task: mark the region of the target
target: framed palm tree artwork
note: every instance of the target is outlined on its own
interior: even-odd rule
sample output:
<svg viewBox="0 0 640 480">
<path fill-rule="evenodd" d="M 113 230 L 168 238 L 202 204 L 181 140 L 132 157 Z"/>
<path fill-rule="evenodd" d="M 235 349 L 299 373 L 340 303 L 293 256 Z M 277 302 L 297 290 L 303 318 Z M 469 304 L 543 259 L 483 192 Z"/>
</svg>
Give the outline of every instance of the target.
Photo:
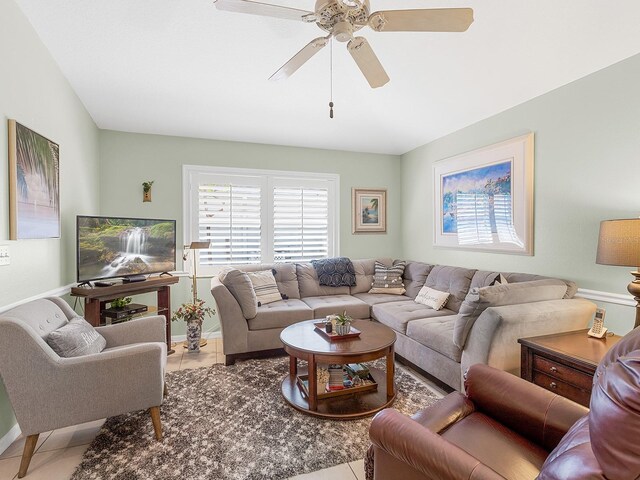
<svg viewBox="0 0 640 480">
<path fill-rule="evenodd" d="M 59 145 L 10 118 L 8 125 L 9 147 L 10 238 L 12 240 L 25 239 L 60 238 L 59 162 Z"/>
<path fill-rule="evenodd" d="M 353 216 L 352 231 L 354 234 L 363 233 L 386 233 L 386 189 L 370 189 L 352 188 L 352 204 Z"/>
</svg>

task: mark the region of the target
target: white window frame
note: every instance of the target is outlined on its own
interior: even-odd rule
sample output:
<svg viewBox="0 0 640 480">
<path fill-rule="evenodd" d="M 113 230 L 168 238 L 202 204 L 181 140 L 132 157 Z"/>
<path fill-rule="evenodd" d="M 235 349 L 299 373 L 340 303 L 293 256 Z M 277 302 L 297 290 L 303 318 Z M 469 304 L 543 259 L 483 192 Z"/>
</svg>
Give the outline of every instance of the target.
<svg viewBox="0 0 640 480">
<path fill-rule="evenodd" d="M 218 182 L 225 177 L 238 181 L 238 177 L 247 177 L 247 182 L 251 184 L 259 184 L 263 187 L 262 202 L 261 221 L 264 231 L 261 239 L 262 263 L 274 263 L 273 232 L 273 186 L 298 186 L 316 188 L 326 185 L 329 194 L 328 199 L 328 221 L 329 257 L 339 256 L 340 248 L 340 178 L 339 174 L 225 167 L 220 167 L 201 165 L 183 165 L 183 233 L 184 245 L 188 245 L 192 241 L 198 241 L 198 186 L 202 177 L 215 176 Z M 219 266 L 202 266 L 198 264 L 198 276 L 206 277 L 216 275 L 220 268 Z M 193 268 L 193 259 L 185 262 L 183 268 L 190 273 Z"/>
</svg>

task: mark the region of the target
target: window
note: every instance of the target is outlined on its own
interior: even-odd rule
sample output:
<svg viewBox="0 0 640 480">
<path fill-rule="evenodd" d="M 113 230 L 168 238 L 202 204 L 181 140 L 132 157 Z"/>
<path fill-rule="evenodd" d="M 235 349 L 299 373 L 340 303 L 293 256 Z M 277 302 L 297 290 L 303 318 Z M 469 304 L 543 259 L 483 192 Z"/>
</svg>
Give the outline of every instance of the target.
<svg viewBox="0 0 640 480">
<path fill-rule="evenodd" d="M 185 226 L 185 241 L 211 241 L 211 249 L 199 251 L 199 272 L 212 275 L 221 265 L 253 263 L 298 262 L 338 255 L 338 205 L 339 175 L 191 166 L 183 166 Z"/>
</svg>

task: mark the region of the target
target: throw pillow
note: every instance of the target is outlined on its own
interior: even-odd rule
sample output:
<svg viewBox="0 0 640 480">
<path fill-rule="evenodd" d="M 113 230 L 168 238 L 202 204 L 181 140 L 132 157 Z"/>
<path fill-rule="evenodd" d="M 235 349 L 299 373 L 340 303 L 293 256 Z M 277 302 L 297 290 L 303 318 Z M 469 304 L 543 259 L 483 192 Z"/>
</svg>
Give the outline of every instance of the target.
<svg viewBox="0 0 640 480">
<path fill-rule="evenodd" d="M 416 297 L 415 300 L 416 303 L 422 304 L 432 308 L 435 310 L 441 310 L 445 305 L 450 295 L 448 292 L 443 292 L 424 286 L 420 291 Z"/>
<path fill-rule="evenodd" d="M 70 320 L 67 324 L 52 332 L 47 336 L 46 341 L 57 354 L 61 357 L 76 357 L 91 354 L 100 353 L 106 346 L 106 339 L 101 335 L 82 317 L 77 317 Z"/>
<path fill-rule="evenodd" d="M 282 300 L 282 297 L 280 293 L 274 276 L 272 270 L 263 270 L 265 271 L 250 272 L 246 272 L 253 286 L 257 301 L 257 305 L 259 306 Z"/>
<path fill-rule="evenodd" d="M 257 314 L 257 306 L 258 302 L 253 285 L 248 274 L 237 269 L 229 269 L 222 271 L 219 275 L 219 279 L 223 285 L 227 288 L 239 304 L 245 319 L 253 319 Z"/>
<path fill-rule="evenodd" d="M 346 257 L 331 258 L 318 260 L 312 260 L 311 262 L 316 271 L 320 285 L 325 286 L 337 287 L 344 286 L 355 286 L 356 282 L 355 269 L 350 259 Z"/>
<path fill-rule="evenodd" d="M 406 265 L 405 261 L 396 260 L 391 267 L 389 267 L 378 261 L 375 262 L 375 269 L 372 287 L 368 293 L 377 294 L 390 294 L 401 295 L 405 293 L 404 283 L 402 277 Z"/>
<path fill-rule="evenodd" d="M 565 283 L 557 280 L 550 279 L 491 286 L 471 289 L 460 307 L 458 315 L 454 325 L 453 340 L 455 345 L 460 348 L 464 348 L 469 333 L 475 321 L 487 308 L 492 307 L 529 303 L 550 300 L 562 299 L 568 287 Z"/>
</svg>

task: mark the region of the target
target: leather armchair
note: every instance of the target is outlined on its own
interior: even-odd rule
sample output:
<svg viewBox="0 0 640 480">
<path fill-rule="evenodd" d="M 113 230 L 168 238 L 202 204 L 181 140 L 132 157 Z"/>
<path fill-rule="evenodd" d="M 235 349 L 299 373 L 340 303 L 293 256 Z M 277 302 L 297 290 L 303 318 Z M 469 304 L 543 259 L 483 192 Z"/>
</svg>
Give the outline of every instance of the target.
<svg viewBox="0 0 640 480">
<path fill-rule="evenodd" d="M 410 418 L 392 409 L 382 410 L 373 420 L 369 431 L 372 444 L 365 460 L 367 480 L 388 480 L 398 478 L 405 480 L 441 480 L 446 479 L 483 480 L 506 479 L 512 480 L 591 479 L 623 480 L 640 478 L 640 443 L 637 436 L 640 431 L 640 329 L 636 329 L 615 345 L 598 367 L 594 381 L 590 410 L 505 372 L 478 363 L 469 369 L 465 383 L 466 395 L 455 391 L 433 406 L 423 409 Z"/>
<path fill-rule="evenodd" d="M 39 434 L 46 431 L 138 410 L 149 409 L 157 441 L 162 439 L 160 409 L 165 391 L 164 377 L 166 364 L 165 319 L 161 316 L 148 317 L 115 325 L 95 328 L 107 341 L 106 348 L 100 353 L 68 358 L 59 357 L 44 340 L 48 334 L 78 315 L 60 298 L 53 297 L 29 302 L 0 314 L 0 373 L 23 435 L 27 437 L 18 476 L 22 478 L 26 474 Z"/>
</svg>

